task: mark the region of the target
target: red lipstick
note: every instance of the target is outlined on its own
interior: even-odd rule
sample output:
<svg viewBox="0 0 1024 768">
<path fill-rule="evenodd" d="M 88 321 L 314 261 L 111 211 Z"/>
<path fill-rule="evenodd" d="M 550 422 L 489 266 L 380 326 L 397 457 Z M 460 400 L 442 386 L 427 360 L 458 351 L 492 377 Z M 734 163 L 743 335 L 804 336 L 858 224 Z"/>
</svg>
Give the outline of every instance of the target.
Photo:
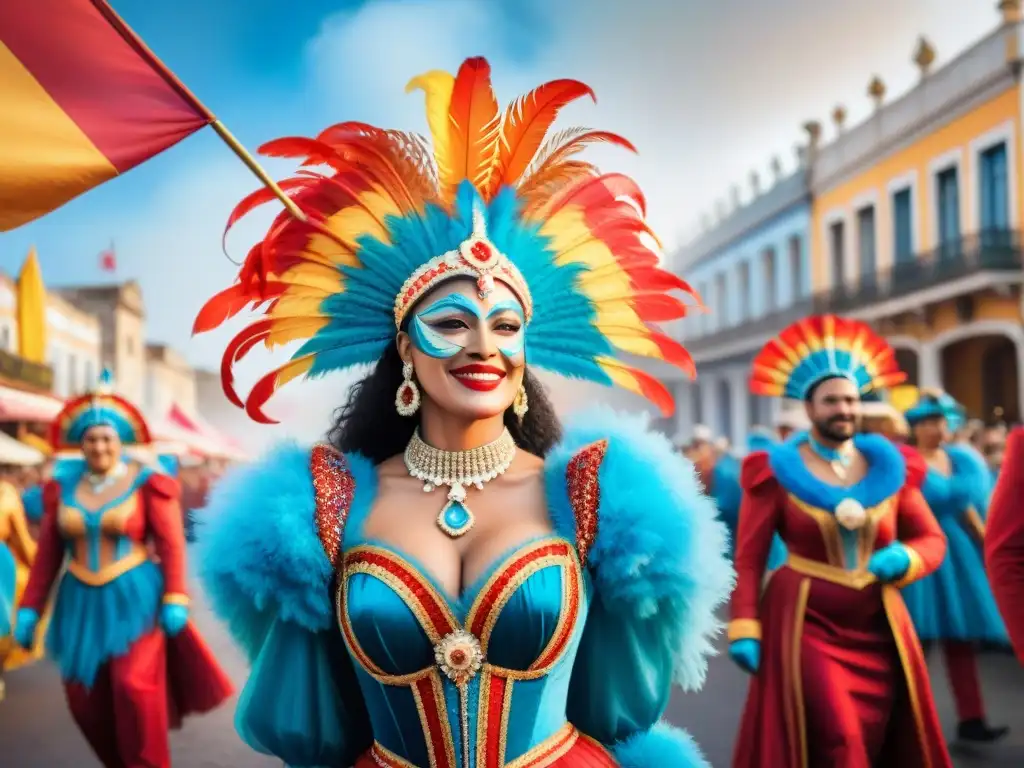
<svg viewBox="0 0 1024 768">
<path fill-rule="evenodd" d="M 493 366 L 478 364 L 470 364 L 450 371 L 451 375 L 461 384 L 471 390 L 483 392 L 493 391 L 501 384 L 507 373 L 501 369 Z"/>
</svg>

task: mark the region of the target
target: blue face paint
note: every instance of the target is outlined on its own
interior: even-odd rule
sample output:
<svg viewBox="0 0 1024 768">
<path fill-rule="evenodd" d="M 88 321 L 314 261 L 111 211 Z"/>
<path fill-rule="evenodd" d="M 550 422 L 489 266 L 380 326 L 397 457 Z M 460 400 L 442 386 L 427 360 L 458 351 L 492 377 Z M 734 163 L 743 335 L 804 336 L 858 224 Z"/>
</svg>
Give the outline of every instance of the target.
<svg viewBox="0 0 1024 768">
<path fill-rule="evenodd" d="M 490 309 L 487 316 L 488 320 L 504 312 L 514 312 L 519 319 L 520 324 L 518 330 L 510 336 L 499 336 L 498 348 L 507 359 L 515 360 L 522 354 L 525 344 L 525 335 L 524 331 L 525 319 L 522 307 L 516 300 L 506 300 L 497 304 Z"/>
<path fill-rule="evenodd" d="M 524 347 L 525 335 L 523 330 L 524 316 L 522 308 L 517 301 L 508 300 L 497 304 L 489 309 L 485 317 L 479 305 L 464 295 L 457 293 L 453 293 L 433 303 L 413 316 L 409 331 L 410 337 L 416 347 L 425 354 L 436 359 L 444 359 L 455 357 L 465 346 L 447 337 L 445 333 L 431 326 L 430 323 L 444 319 L 454 319 L 459 314 L 470 315 L 483 324 L 498 314 L 511 311 L 516 314 L 520 322 L 520 329 L 512 337 L 499 336 L 498 347 L 504 356 L 511 359 L 521 354 Z"/>
</svg>

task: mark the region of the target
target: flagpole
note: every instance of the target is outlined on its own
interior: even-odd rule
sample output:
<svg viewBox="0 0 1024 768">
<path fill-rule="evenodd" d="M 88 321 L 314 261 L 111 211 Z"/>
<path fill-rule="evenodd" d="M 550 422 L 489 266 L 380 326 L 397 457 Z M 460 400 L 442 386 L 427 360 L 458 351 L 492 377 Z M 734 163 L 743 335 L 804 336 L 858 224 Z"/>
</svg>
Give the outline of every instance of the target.
<svg viewBox="0 0 1024 768">
<path fill-rule="evenodd" d="M 105 0 L 92 0 L 93 4 L 128 44 L 132 46 L 173 88 L 201 114 L 206 118 L 209 124 L 227 145 L 268 189 L 277 197 L 293 217 L 300 221 L 307 222 L 307 217 L 291 198 L 286 194 L 251 154 L 227 129 L 220 121 L 163 63 L 123 20 Z"/>
</svg>

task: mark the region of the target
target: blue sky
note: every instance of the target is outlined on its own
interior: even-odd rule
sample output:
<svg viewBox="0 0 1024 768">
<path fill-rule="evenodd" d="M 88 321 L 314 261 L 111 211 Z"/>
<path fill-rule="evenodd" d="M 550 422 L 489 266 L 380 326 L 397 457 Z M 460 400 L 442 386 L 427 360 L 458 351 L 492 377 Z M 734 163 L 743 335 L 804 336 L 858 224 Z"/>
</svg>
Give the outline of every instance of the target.
<svg viewBox="0 0 1024 768">
<path fill-rule="evenodd" d="M 500 102 L 551 78 L 576 77 L 594 86 L 599 102 L 569 109 L 567 122 L 622 132 L 640 148 L 639 157 L 597 152 L 605 167 L 635 175 L 647 192 L 652 222 L 670 245 L 755 168 L 766 174 L 773 153 L 791 168 L 802 122 L 815 117 L 824 121 L 837 101 L 846 103 L 852 123 L 868 114 L 865 87 L 872 74 L 880 73 L 895 96 L 916 79 L 910 58 L 918 34 L 927 34 L 936 45 L 941 63 L 997 24 L 996 2 L 853 0 L 825 4 L 814 0 L 630 0 L 303 0 L 111 0 L 114 7 L 164 61 L 251 150 L 271 137 L 313 134 L 329 123 L 352 119 L 424 131 L 422 98 L 402 94 L 409 77 L 435 67 L 454 71 L 465 56 L 486 55 L 491 61 Z M 119 255 L 118 279 L 138 278 L 146 300 L 150 338 L 178 346 L 196 365 L 215 366 L 231 329 L 191 340 L 191 320 L 204 299 L 231 282 L 235 268 L 220 252 L 220 233 L 230 208 L 258 183 L 208 128 L 156 158 L 36 222 L 0 236 L 0 269 L 15 273 L 30 245 L 36 245 L 47 281 L 54 285 L 109 281 L 98 269 L 98 255 L 113 239 Z M 267 218 L 257 216 L 234 232 L 228 247 L 237 256 L 243 255 Z M 269 365 L 264 357 L 240 374 L 243 384 Z M 266 163 L 275 176 L 288 174 L 289 164 Z M 337 405 L 336 390 L 325 401 Z"/>
</svg>

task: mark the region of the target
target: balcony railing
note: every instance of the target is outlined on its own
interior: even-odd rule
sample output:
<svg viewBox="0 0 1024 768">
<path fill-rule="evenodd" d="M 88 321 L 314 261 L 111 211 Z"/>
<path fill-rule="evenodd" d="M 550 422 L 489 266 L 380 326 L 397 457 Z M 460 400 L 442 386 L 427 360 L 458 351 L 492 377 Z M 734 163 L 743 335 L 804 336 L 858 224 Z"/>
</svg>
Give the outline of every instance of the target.
<svg viewBox="0 0 1024 768">
<path fill-rule="evenodd" d="M 761 339 L 775 334 L 794 321 L 809 315 L 828 312 L 842 313 L 913 294 L 982 272 L 988 271 L 1020 274 L 1024 265 L 1024 239 L 1018 230 L 991 230 L 968 236 L 941 245 L 929 252 L 918 254 L 914 259 L 860 278 L 858 282 L 824 290 L 796 302 L 787 307 L 708 334 L 684 339 L 690 352 L 701 352 L 754 337 Z"/>
<path fill-rule="evenodd" d="M 53 385 L 53 372 L 52 367 L 27 360 L 13 353 L 0 349 L 0 379 L 21 383 L 35 390 L 47 392 L 51 390 Z"/>
</svg>

